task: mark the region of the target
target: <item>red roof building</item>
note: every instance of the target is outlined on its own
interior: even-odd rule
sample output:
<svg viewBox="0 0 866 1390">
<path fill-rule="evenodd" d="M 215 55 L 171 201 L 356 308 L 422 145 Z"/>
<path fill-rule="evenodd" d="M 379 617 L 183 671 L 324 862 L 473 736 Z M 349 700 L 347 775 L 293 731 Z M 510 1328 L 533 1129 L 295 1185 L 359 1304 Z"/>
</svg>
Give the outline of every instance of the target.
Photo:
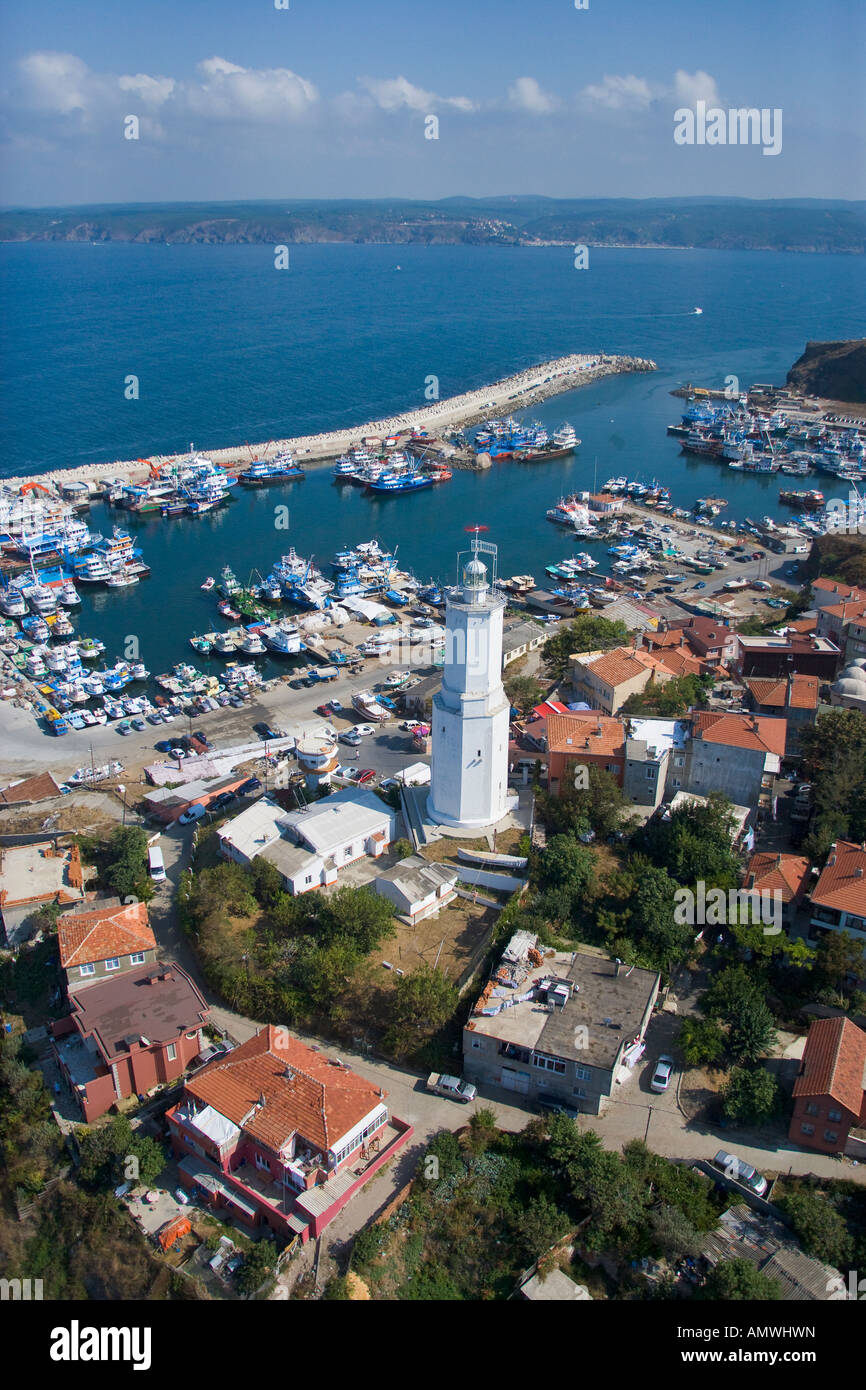
<svg viewBox="0 0 866 1390">
<path fill-rule="evenodd" d="M 626 733 L 623 721 L 594 711 L 570 711 L 565 713 L 551 714 L 547 720 L 547 753 L 549 789 L 553 794 L 561 794 L 574 786 L 576 767 L 593 765 L 608 771 L 622 787 L 624 774 Z"/>
<path fill-rule="evenodd" d="M 850 1129 L 866 1126 L 866 1034 L 846 1017 L 819 1019 L 811 1024 L 799 1072 L 793 1087 L 794 1108 L 788 1137 L 799 1145 L 825 1153 L 841 1153 L 845 1150 Z"/>
<path fill-rule="evenodd" d="M 791 756 L 799 753 L 799 738 L 802 728 L 815 722 L 818 707 L 820 682 L 817 676 L 801 673 L 796 673 L 781 677 L 753 677 L 744 681 L 748 703 L 757 713 L 772 716 L 782 716 L 786 721 L 786 755 Z"/>
<path fill-rule="evenodd" d="M 356 1074 L 349 1066 L 291 1037 L 285 1027 L 267 1026 L 245 1044 L 216 1059 L 186 1081 L 183 1100 L 166 1114 L 183 1184 L 210 1205 L 227 1211 L 253 1229 L 268 1225 L 285 1239 L 317 1237 L 361 1185 L 407 1140 L 413 1128 L 389 1115 L 385 1091 Z"/>
<path fill-rule="evenodd" d="M 804 857 L 790 854 L 767 852 L 757 852 L 750 857 L 745 871 L 744 888 L 762 893 L 779 893 L 784 913 L 789 919 L 793 917 L 808 888 L 811 871 L 810 861 Z"/>
<path fill-rule="evenodd" d="M 58 943 L 61 967 L 65 971 L 68 990 L 83 986 L 113 974 L 118 974 L 154 962 L 156 958 L 157 943 L 149 923 L 147 906 L 143 903 L 122 905 L 116 900 L 84 911 L 65 913 L 57 921 Z"/>
<path fill-rule="evenodd" d="M 813 934 L 829 930 L 846 931 L 857 939 L 866 942 L 866 847 L 858 843 L 839 840 L 832 845 L 825 865 L 811 894 L 812 911 L 811 930 Z"/>
</svg>

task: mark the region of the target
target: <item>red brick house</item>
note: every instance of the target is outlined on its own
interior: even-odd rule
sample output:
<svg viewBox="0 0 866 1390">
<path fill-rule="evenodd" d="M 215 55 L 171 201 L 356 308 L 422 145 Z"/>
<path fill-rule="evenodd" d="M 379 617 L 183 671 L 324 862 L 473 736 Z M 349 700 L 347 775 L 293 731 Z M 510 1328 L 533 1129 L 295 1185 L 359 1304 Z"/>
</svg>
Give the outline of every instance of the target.
<svg viewBox="0 0 866 1390">
<path fill-rule="evenodd" d="M 786 738 L 786 754 L 790 756 L 799 752 L 799 736 L 802 728 L 815 722 L 817 715 L 820 682 L 817 676 L 801 673 L 795 673 L 780 677 L 754 677 L 744 681 L 749 707 L 763 715 L 784 717 L 787 723 Z"/>
<path fill-rule="evenodd" d="M 850 1129 L 866 1126 L 866 1034 L 846 1017 L 820 1019 L 811 1024 L 800 1069 L 793 1088 L 794 1108 L 788 1137 L 799 1145 L 825 1153 L 841 1153 L 845 1149 Z"/>
<path fill-rule="evenodd" d="M 157 946 L 153 932 L 149 925 L 147 905 L 143 903 L 122 905 L 117 898 L 86 910 L 65 913 L 58 919 L 57 928 L 60 963 L 66 977 L 67 990 L 84 987 L 110 976 L 156 962 Z"/>
<path fill-rule="evenodd" d="M 156 962 L 113 978 L 105 979 L 69 995 L 71 1014 L 51 1025 L 54 1052 L 61 1071 L 70 1086 L 88 1124 L 105 1114 L 119 1099 L 147 1093 L 159 1084 L 179 1079 L 201 1049 L 202 1031 L 210 1016 L 204 998 L 187 974 L 175 962 Z"/>
<path fill-rule="evenodd" d="M 681 631 L 692 652 L 712 669 L 729 665 L 736 651 L 736 635 L 726 623 L 717 619 L 701 615 L 695 615 L 685 620 L 677 620 L 668 624 L 668 631 Z"/>
<path fill-rule="evenodd" d="M 811 872 L 810 862 L 807 858 L 791 854 L 762 851 L 752 855 L 746 867 L 743 888 L 761 893 L 779 893 L 783 911 L 783 918 L 787 921 L 792 920 L 808 888 Z"/>
<path fill-rule="evenodd" d="M 566 713 L 550 714 L 547 719 L 547 740 L 548 786 L 552 793 L 559 794 L 570 789 L 574 783 L 574 767 L 582 765 L 594 765 L 610 773 L 621 787 L 624 777 L 626 733 L 623 720 L 591 711 L 574 711 Z"/>
<path fill-rule="evenodd" d="M 252 1229 L 267 1225 L 284 1239 L 317 1237 L 361 1185 L 409 1138 L 413 1127 L 389 1115 L 383 1090 L 354 1073 L 349 1066 L 301 1043 L 281 1027 L 267 1026 L 242 1046 L 213 1061 L 187 1080 L 182 1101 L 166 1114 L 183 1185 L 213 1207 L 225 1210 Z"/>
</svg>

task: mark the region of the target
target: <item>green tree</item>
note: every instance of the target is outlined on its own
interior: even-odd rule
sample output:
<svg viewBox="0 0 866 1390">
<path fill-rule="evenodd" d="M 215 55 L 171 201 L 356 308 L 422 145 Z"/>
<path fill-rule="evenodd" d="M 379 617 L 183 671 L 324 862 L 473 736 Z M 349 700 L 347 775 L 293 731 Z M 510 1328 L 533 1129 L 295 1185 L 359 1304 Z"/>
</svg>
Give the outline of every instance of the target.
<svg viewBox="0 0 866 1390">
<path fill-rule="evenodd" d="M 679 1207 L 663 1204 L 650 1212 L 650 1227 L 654 1241 L 662 1254 L 675 1259 L 680 1259 L 697 1256 L 701 1246 L 700 1234 Z"/>
<path fill-rule="evenodd" d="M 503 682 L 506 694 L 511 704 L 523 714 L 527 713 L 545 698 L 545 689 L 538 680 L 530 676 L 524 675 L 515 675 L 510 677 L 506 674 Z"/>
<path fill-rule="evenodd" d="M 612 621 L 593 613 L 583 613 L 547 640 L 542 649 L 542 660 L 547 673 L 558 681 L 564 680 L 570 671 L 570 659 L 573 654 L 597 650 L 608 650 L 629 642 L 630 634 L 625 624 L 621 620 Z"/>
<path fill-rule="evenodd" d="M 765 1003 L 761 1000 L 744 998 L 732 1012 L 730 1019 L 729 1048 L 733 1057 L 742 1062 L 756 1062 L 776 1041 L 773 1016 Z"/>
<path fill-rule="evenodd" d="M 146 832 L 139 826 L 120 826 L 115 829 L 109 838 L 105 852 L 106 866 L 102 875 L 104 880 L 121 898 L 136 897 L 143 901 L 148 901 L 154 891 L 149 877 L 147 856 L 148 840 Z"/>
<path fill-rule="evenodd" d="M 533 1196 L 518 1214 L 515 1223 L 515 1231 L 522 1258 L 528 1262 L 539 1257 L 566 1234 L 570 1224 L 567 1216 L 544 1192 Z"/>
<path fill-rule="evenodd" d="M 835 708 L 822 712 L 813 726 L 803 726 L 800 739 L 805 774 L 814 785 L 815 817 L 812 835 L 828 843 L 838 837 L 860 841 L 866 838 L 866 715 L 859 710 Z"/>
<path fill-rule="evenodd" d="M 452 1016 L 457 1006 L 458 996 L 455 987 L 434 967 L 425 961 L 410 973 L 398 978 L 391 1000 L 390 1021 L 385 1037 L 386 1048 L 398 1057 L 408 1056 L 440 1029 Z"/>
<path fill-rule="evenodd" d="M 827 931 L 823 935 L 816 950 L 814 972 L 818 987 L 834 991 L 843 997 L 854 990 L 857 979 L 866 978 L 866 944 L 857 940 L 848 932 Z"/>
<path fill-rule="evenodd" d="M 368 887 L 354 888 L 345 886 L 319 901 L 319 913 L 318 936 L 327 941 L 342 938 L 351 942 L 364 955 L 378 947 L 382 941 L 397 934 L 390 902 Z"/>
<path fill-rule="evenodd" d="M 774 1301 L 781 1298 L 781 1289 L 778 1281 L 765 1276 L 748 1260 L 737 1258 L 719 1262 L 708 1274 L 702 1293 L 703 1298 L 724 1301 Z"/>
<path fill-rule="evenodd" d="M 633 839 L 634 850 L 645 854 L 656 865 L 665 869 L 682 884 L 691 886 L 702 880 L 708 887 L 727 889 L 735 887 L 739 880 L 739 866 L 731 847 L 733 822 L 731 803 L 720 794 L 711 794 L 706 804 L 689 804 L 673 812 L 668 820 L 652 819 Z"/>
<path fill-rule="evenodd" d="M 245 1254 L 242 1266 L 237 1275 L 237 1284 L 241 1292 L 248 1295 L 256 1292 L 273 1273 L 276 1263 L 276 1251 L 269 1241 L 261 1239 Z"/>
<path fill-rule="evenodd" d="M 763 1068 L 752 1068 L 734 1067 L 723 1091 L 723 1112 L 727 1119 L 746 1124 L 759 1123 L 777 1114 L 781 1104 L 781 1095 L 777 1079 Z"/>
<path fill-rule="evenodd" d="M 720 1059 L 725 1051 L 726 1037 L 716 1020 L 687 1017 L 682 1021 L 677 1040 L 685 1061 L 690 1066 L 711 1066 Z"/>
<path fill-rule="evenodd" d="M 560 834 L 552 837 L 547 844 L 538 866 L 541 887 L 564 890 L 574 902 L 587 895 L 591 890 L 595 876 L 595 858 L 591 850 L 580 844 L 572 835 Z"/>
<path fill-rule="evenodd" d="M 685 674 L 663 682 L 651 680 L 642 692 L 635 692 L 627 698 L 621 708 L 622 715 L 639 715 L 651 712 L 662 718 L 674 718 L 684 714 L 693 706 L 706 706 L 708 699 L 708 692 L 712 685 L 712 677 Z"/>
<path fill-rule="evenodd" d="M 854 1242 L 847 1229 L 845 1221 L 828 1196 L 820 1193 L 801 1191 L 780 1199 L 778 1205 L 791 1221 L 794 1231 L 808 1254 L 825 1263 L 844 1269 L 848 1267 L 853 1256 Z"/>
<path fill-rule="evenodd" d="M 604 769 L 592 764 L 586 765 L 586 787 L 574 785 L 575 768 L 580 766 L 579 759 L 569 769 L 569 773 L 564 777 L 559 796 L 541 792 L 538 801 L 538 812 L 549 833 L 568 833 L 579 835 L 591 829 L 602 839 L 619 829 L 628 802 L 613 776 Z"/>
<path fill-rule="evenodd" d="M 494 1111 L 487 1107 L 480 1107 L 470 1116 L 469 1124 L 462 1138 L 465 1149 L 474 1156 L 479 1156 L 485 1152 L 495 1140 L 497 1133 L 497 1119 Z"/>
</svg>

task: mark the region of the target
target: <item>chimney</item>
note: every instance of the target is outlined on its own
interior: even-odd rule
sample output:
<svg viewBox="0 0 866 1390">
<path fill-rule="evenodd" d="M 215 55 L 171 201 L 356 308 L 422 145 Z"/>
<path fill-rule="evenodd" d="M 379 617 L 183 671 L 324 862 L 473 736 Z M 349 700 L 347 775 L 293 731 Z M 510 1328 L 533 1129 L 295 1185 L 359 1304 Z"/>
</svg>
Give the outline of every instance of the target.
<svg viewBox="0 0 866 1390">
<path fill-rule="evenodd" d="M 855 876 L 859 878 L 863 876 L 864 871 L 862 866 L 857 866 L 855 869 Z"/>
</svg>

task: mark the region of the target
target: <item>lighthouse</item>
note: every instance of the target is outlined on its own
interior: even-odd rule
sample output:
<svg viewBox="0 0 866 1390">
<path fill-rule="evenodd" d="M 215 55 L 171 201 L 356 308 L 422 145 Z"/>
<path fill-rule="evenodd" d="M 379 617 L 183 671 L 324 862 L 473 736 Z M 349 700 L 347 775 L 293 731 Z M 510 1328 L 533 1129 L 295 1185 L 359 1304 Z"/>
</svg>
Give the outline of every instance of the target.
<svg viewBox="0 0 866 1390">
<path fill-rule="evenodd" d="M 514 798 L 509 796 L 507 780 L 508 764 L 509 706 L 501 680 L 504 600 L 496 589 L 496 547 L 480 540 L 476 526 L 472 550 L 458 557 L 458 584 L 446 594 L 445 660 L 441 690 L 433 699 L 431 789 L 426 812 L 433 822 L 457 829 L 476 829 L 495 824 L 506 815 Z"/>
</svg>

